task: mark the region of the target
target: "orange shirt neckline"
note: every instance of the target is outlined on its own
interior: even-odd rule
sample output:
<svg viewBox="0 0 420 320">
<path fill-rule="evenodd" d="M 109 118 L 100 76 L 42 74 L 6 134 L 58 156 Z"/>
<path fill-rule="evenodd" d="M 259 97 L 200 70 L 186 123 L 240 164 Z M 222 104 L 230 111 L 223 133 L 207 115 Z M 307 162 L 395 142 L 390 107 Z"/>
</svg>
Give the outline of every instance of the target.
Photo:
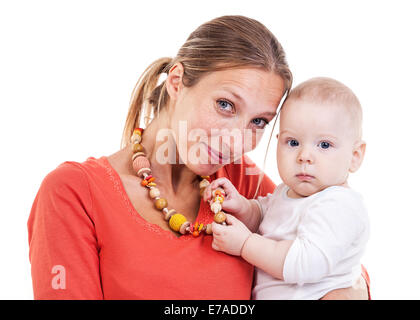
<svg viewBox="0 0 420 320">
<path fill-rule="evenodd" d="M 173 232 L 164 229 L 160 226 L 156 224 L 152 223 L 148 221 L 136 210 L 129 197 L 124 187 L 120 176 L 116 170 L 112 166 L 105 155 L 96 160 L 101 160 L 107 170 L 107 171 L 114 183 L 114 188 L 116 188 L 118 192 L 121 196 L 124 203 L 126 204 L 126 208 L 130 214 L 136 218 L 136 221 L 141 223 L 147 227 L 149 232 L 151 228 L 155 232 L 157 232 L 169 237 L 170 239 L 179 241 L 188 240 L 195 240 L 196 238 L 189 234 L 187 235 L 176 236 Z M 208 215 L 204 216 L 206 211 L 210 211 L 208 204 L 204 203 L 204 201 L 201 197 L 199 209 L 196 218 L 193 225 L 197 222 L 206 224 L 212 222 L 212 218 L 209 222 Z M 160 212 L 155 212 L 158 214 Z"/>
</svg>

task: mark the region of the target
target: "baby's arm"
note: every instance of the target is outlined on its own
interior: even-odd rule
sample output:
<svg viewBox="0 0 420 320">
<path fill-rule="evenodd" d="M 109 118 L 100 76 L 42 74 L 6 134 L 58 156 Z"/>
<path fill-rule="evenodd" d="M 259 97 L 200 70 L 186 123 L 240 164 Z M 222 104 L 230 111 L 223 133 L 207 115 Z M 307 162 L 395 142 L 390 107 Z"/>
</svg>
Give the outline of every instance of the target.
<svg viewBox="0 0 420 320">
<path fill-rule="evenodd" d="M 243 223 L 230 214 L 227 214 L 226 226 L 215 223 L 212 224 L 213 236 L 213 240 L 212 247 L 216 250 L 221 251 L 233 255 L 242 256 L 245 260 L 268 273 L 276 278 L 283 279 L 283 268 L 285 259 L 288 251 L 293 241 L 291 240 L 277 241 L 263 237 L 250 231 Z"/>
<path fill-rule="evenodd" d="M 261 219 L 261 213 L 260 208 L 256 200 L 249 200 L 242 196 L 236 189 L 230 181 L 226 178 L 220 178 L 215 180 L 208 186 L 204 192 L 203 197 L 204 201 L 210 200 L 212 196 L 212 191 L 218 188 L 223 188 L 226 194 L 225 199 L 222 204 L 223 209 L 234 215 L 245 224 L 247 228 L 253 232 L 257 232 Z"/>
<path fill-rule="evenodd" d="M 244 244 L 241 253 L 242 258 L 251 264 L 265 271 L 265 272 L 278 279 L 284 280 L 283 273 L 284 265 L 287 254 L 294 240 L 284 240 L 278 241 L 267 238 L 253 232 L 247 239 Z"/>
</svg>

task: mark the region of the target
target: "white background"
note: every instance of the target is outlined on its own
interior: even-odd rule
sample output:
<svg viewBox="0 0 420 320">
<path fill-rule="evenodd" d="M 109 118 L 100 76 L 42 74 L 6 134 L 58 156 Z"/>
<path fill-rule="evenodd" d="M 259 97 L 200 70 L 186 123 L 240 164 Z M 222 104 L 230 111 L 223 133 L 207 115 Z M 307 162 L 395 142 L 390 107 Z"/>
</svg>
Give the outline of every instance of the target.
<svg viewBox="0 0 420 320">
<path fill-rule="evenodd" d="M 364 111 L 364 137 L 367 142 L 367 153 L 363 166 L 350 180 L 351 185 L 363 194 L 368 206 L 372 226 L 371 239 L 363 261 L 370 274 L 373 299 L 419 299 L 420 281 L 419 236 L 420 232 L 419 187 L 420 175 L 417 166 L 420 159 L 419 146 L 419 22 L 416 1 L 218 1 L 0 1 L 0 123 L 1 136 L 0 245 L 0 299 L 33 299 L 26 223 L 37 191 L 44 176 L 65 160 L 83 161 L 90 156 L 110 155 L 118 150 L 131 92 L 138 78 L 148 64 L 160 57 L 175 55 L 190 33 L 202 23 L 221 15 L 240 14 L 255 18 L 267 26 L 277 37 L 285 49 L 296 84 L 314 76 L 328 76 L 340 80 L 355 91 L 362 103 Z M 275 141 L 272 142 L 265 170 L 276 183 L 280 183 L 275 162 Z M 251 156 L 261 166 L 267 142 L 265 138 Z"/>
</svg>

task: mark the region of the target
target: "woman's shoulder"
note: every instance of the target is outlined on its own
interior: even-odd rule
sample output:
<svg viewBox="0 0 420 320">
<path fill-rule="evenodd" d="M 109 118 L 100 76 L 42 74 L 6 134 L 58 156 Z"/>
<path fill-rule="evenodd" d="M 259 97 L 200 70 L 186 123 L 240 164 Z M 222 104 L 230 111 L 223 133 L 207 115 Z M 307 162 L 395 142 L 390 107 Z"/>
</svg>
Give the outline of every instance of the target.
<svg viewBox="0 0 420 320">
<path fill-rule="evenodd" d="M 248 156 L 243 156 L 240 160 L 226 165 L 216 173 L 216 178 L 223 177 L 228 178 L 241 194 L 248 198 L 253 198 L 257 196 L 264 196 L 268 193 L 272 193 L 276 187 L 275 183 L 265 174 L 256 165 Z M 256 192 L 258 187 L 258 192 Z"/>
<path fill-rule="evenodd" d="M 97 173 L 92 171 L 94 171 L 99 169 L 104 164 L 101 164 L 103 157 L 99 158 L 89 157 L 84 161 L 66 161 L 62 162 L 56 167 L 46 174 L 42 182 L 44 184 L 50 186 L 66 185 L 79 186 L 85 187 L 90 173 L 94 175 Z"/>
</svg>

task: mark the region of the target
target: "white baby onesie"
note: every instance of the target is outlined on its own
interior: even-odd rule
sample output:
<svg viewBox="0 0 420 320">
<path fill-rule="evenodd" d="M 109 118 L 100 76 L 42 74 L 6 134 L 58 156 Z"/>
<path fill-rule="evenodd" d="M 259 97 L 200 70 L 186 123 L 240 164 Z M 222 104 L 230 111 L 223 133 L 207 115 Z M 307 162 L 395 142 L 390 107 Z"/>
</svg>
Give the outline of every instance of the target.
<svg viewBox="0 0 420 320">
<path fill-rule="evenodd" d="M 257 267 L 255 271 L 255 283 L 252 293 L 253 299 L 319 299 L 333 289 L 350 287 L 361 276 L 361 266 L 360 261 L 369 237 L 369 219 L 361 195 L 349 188 L 333 186 L 308 197 L 296 199 L 288 197 L 287 193 L 289 189 L 286 185 L 282 184 L 277 187 L 273 193 L 255 200 L 260 206 L 262 214 L 262 220 L 258 232 L 264 237 L 275 240 L 294 240 L 286 256 L 283 273 L 284 280 L 277 279 Z"/>
</svg>

